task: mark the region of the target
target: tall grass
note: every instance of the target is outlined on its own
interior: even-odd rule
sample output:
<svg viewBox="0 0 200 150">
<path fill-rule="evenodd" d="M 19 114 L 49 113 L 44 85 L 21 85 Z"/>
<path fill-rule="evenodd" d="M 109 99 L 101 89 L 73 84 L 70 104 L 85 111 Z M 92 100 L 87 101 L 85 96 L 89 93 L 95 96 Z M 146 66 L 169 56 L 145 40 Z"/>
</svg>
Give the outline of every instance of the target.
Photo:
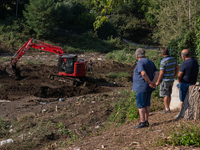
<svg viewBox="0 0 200 150">
<path fill-rule="evenodd" d="M 123 50 L 116 50 L 112 52 L 110 52 L 106 54 L 106 58 L 109 59 L 114 60 L 121 63 L 133 63 L 133 65 L 136 61 L 136 58 L 134 54 L 134 51 L 132 51 L 130 52 L 125 49 Z"/>
<path fill-rule="evenodd" d="M 109 117 L 108 120 L 109 123 L 114 123 L 116 125 L 121 125 L 127 121 L 125 120 L 129 120 L 132 121 L 138 118 L 139 117 L 138 110 L 136 106 L 136 101 L 135 103 L 136 97 L 135 92 L 128 92 L 128 93 L 126 92 L 125 94 L 130 96 L 127 98 L 119 98 L 119 99 L 116 104 L 115 102 L 113 105 L 113 111 Z"/>
</svg>

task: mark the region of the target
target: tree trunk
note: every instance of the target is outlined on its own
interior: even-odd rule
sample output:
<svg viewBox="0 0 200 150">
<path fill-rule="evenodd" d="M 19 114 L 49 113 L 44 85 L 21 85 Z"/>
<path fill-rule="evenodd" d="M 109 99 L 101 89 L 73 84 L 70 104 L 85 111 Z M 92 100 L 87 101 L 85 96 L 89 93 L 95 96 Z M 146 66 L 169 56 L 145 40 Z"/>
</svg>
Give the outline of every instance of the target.
<svg viewBox="0 0 200 150">
<path fill-rule="evenodd" d="M 189 86 L 186 96 L 184 100 L 180 114 L 180 118 L 181 117 L 185 119 L 192 119 L 197 120 L 195 119 L 200 119 L 200 86 L 192 85 L 190 86 Z"/>
</svg>

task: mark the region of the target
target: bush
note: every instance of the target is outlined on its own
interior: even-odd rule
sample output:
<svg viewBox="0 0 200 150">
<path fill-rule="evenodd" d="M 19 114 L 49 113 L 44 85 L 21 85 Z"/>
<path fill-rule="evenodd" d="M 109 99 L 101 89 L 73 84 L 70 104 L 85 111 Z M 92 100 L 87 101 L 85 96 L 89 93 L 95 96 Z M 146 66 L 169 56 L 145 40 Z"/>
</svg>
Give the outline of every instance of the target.
<svg viewBox="0 0 200 150">
<path fill-rule="evenodd" d="M 106 58 L 109 59 L 114 60 L 121 63 L 131 63 L 135 64 L 136 58 L 134 54 L 133 54 L 134 52 L 127 51 L 126 49 L 122 50 L 116 50 L 112 52 L 106 54 Z"/>
<path fill-rule="evenodd" d="M 183 124 L 180 125 L 182 126 L 176 127 L 171 131 L 169 136 L 170 136 L 169 140 L 160 140 L 159 138 L 159 143 L 164 144 L 180 145 L 189 146 L 191 145 L 200 146 L 200 128 L 199 124 L 195 125 Z"/>
</svg>

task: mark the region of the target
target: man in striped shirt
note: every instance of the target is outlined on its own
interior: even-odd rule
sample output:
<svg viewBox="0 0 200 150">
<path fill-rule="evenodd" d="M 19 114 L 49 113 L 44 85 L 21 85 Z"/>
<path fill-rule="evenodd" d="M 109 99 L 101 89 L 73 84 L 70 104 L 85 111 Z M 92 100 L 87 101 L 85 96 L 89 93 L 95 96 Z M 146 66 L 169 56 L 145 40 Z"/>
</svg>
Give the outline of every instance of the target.
<svg viewBox="0 0 200 150">
<path fill-rule="evenodd" d="M 156 83 L 156 85 L 157 87 L 160 82 L 160 96 L 163 97 L 164 97 L 164 102 L 165 106 L 164 113 L 171 113 L 169 106 L 170 106 L 171 98 L 172 88 L 174 80 L 174 79 L 178 73 L 179 69 L 179 67 L 176 61 L 173 57 L 169 56 L 169 52 L 167 48 L 163 48 L 161 49 L 161 53 L 163 57 L 163 59 L 161 61 L 160 66 L 160 70 L 158 79 Z"/>
</svg>

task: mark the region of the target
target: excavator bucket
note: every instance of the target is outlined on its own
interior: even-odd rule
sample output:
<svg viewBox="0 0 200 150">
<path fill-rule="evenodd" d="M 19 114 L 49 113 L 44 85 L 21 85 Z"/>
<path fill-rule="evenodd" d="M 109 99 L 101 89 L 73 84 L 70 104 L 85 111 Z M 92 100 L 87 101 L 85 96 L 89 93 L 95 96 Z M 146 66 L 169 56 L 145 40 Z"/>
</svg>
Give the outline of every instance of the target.
<svg viewBox="0 0 200 150">
<path fill-rule="evenodd" d="M 21 72 L 19 68 L 17 67 L 15 66 L 17 65 L 7 65 L 4 70 L 11 76 L 21 77 L 21 73 L 20 75 Z"/>
</svg>

